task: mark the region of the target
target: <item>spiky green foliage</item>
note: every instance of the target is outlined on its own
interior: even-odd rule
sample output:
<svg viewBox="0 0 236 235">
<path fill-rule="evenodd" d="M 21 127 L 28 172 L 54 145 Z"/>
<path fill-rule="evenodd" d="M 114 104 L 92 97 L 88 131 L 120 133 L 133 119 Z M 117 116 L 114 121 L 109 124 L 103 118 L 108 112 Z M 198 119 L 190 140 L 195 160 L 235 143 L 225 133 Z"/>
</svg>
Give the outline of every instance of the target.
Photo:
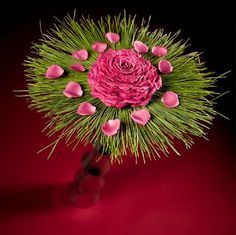
<svg viewBox="0 0 236 235">
<path fill-rule="evenodd" d="M 175 138 L 181 140 L 188 149 L 193 143 L 192 136 L 205 137 L 205 128 L 209 127 L 216 113 L 213 108 L 213 104 L 211 100 L 216 94 L 213 90 L 217 78 L 207 71 L 204 64 L 200 59 L 198 52 L 184 53 L 189 44 L 178 39 L 179 32 L 167 34 L 161 29 L 149 32 L 149 22 L 142 21 L 142 23 L 138 28 L 135 17 L 125 15 L 112 18 L 109 16 L 95 23 L 91 18 L 83 18 L 79 21 L 67 16 L 63 21 L 59 21 L 49 32 L 43 33 L 41 40 L 32 46 L 32 53 L 25 62 L 28 86 L 27 95 L 30 101 L 29 107 L 44 112 L 49 121 L 45 128 L 49 136 L 58 134 L 57 140 L 50 146 L 54 149 L 59 140 L 63 139 L 69 144 L 74 143 L 75 145 L 81 141 L 87 143 L 102 144 L 104 152 L 109 152 L 112 160 L 122 160 L 122 156 L 126 155 L 129 150 L 137 159 L 141 157 L 145 163 L 146 158 L 154 158 L 162 153 L 168 156 L 170 148 L 178 154 L 172 141 Z M 108 107 L 99 100 L 90 95 L 90 88 L 87 81 L 87 72 L 79 73 L 68 69 L 68 66 L 78 61 L 70 55 L 75 51 L 82 48 L 87 49 L 90 55 L 87 61 L 81 62 L 88 72 L 90 67 L 96 60 L 97 54 L 91 49 L 91 45 L 97 41 L 106 42 L 111 49 L 132 48 L 135 40 L 143 41 L 150 48 L 156 45 L 161 45 L 168 48 L 168 54 L 165 58 L 171 62 L 174 68 L 173 73 L 162 76 L 163 87 L 154 94 L 150 102 L 146 107 L 151 115 L 151 120 L 144 126 L 137 125 L 130 119 L 130 113 L 137 108 L 119 109 Z M 118 118 L 122 121 L 122 128 L 117 135 L 110 137 L 105 136 L 101 131 L 101 126 L 106 120 Z M 67 84 L 71 80 L 79 82 L 83 89 L 84 95 L 78 99 L 67 99 L 62 92 Z M 174 109 L 168 109 L 162 104 L 160 98 L 167 89 L 179 94 L 181 105 Z M 54 80 L 45 79 L 45 71 L 51 64 L 58 64 L 65 69 L 67 75 L 62 78 Z M 76 112 L 78 105 L 85 101 L 89 102 L 96 106 L 97 112 L 91 116 L 79 116 Z M 116 44 L 111 44 L 103 37 L 107 31 L 115 32 L 120 35 L 121 41 Z M 143 56 L 150 61 L 157 66 L 159 59 L 149 52 Z"/>
</svg>

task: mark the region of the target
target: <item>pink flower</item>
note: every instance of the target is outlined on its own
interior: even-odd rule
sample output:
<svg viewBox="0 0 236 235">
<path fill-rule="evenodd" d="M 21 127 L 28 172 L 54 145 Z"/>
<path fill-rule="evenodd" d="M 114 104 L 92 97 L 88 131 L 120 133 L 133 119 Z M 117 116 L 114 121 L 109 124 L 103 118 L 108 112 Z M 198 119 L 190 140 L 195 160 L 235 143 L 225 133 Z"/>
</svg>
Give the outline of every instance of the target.
<svg viewBox="0 0 236 235">
<path fill-rule="evenodd" d="M 98 56 L 97 60 L 92 66 L 88 75 L 88 82 L 91 88 L 91 95 L 99 99 L 108 106 L 119 108 L 130 106 L 134 107 L 147 105 L 155 91 L 159 89 L 161 85 L 161 79 L 157 73 L 156 69 L 150 62 L 142 57 L 143 56 L 130 49 L 114 50 L 110 49 Z"/>
<path fill-rule="evenodd" d="M 76 51 L 72 53 L 72 55 L 73 57 L 82 61 L 89 59 L 88 58 L 88 54 L 87 50 L 83 49 Z"/>
<path fill-rule="evenodd" d="M 147 110 L 143 109 L 135 111 L 133 111 L 130 116 L 131 116 L 132 120 L 138 124 L 143 125 L 143 126 L 149 121 L 150 117 L 151 117 L 149 112 Z"/>
<path fill-rule="evenodd" d="M 170 108 L 174 108 L 178 106 L 179 105 L 179 101 L 178 96 L 177 94 L 171 91 L 168 91 L 164 93 L 161 99 L 162 103 L 167 107 Z"/>
<path fill-rule="evenodd" d="M 106 50 L 107 46 L 107 44 L 105 43 L 100 42 L 96 42 L 92 45 L 92 49 L 97 52 L 100 53 L 104 52 Z"/>
<path fill-rule="evenodd" d="M 152 52 L 155 56 L 160 57 L 165 56 L 167 53 L 167 48 L 163 47 L 155 46 L 152 48 Z"/>
<path fill-rule="evenodd" d="M 173 70 L 173 68 L 171 64 L 168 60 L 160 60 L 158 66 L 159 69 L 161 73 L 171 73 Z"/>
<path fill-rule="evenodd" d="M 79 114 L 83 116 L 92 115 L 96 112 L 96 107 L 91 104 L 88 102 L 82 102 L 79 106 L 77 112 Z"/>
<path fill-rule="evenodd" d="M 58 65 L 52 65 L 48 67 L 45 75 L 46 78 L 51 79 L 57 78 L 62 76 L 64 72 L 64 69 Z"/>
<path fill-rule="evenodd" d="M 80 85 L 76 82 L 72 81 L 70 81 L 67 85 L 63 92 L 64 95 L 69 98 L 73 97 L 74 98 L 81 97 L 83 93 L 83 92 Z"/>
<path fill-rule="evenodd" d="M 120 36 L 117 34 L 112 32 L 108 32 L 107 34 L 106 32 L 106 36 L 108 40 L 112 43 L 116 43 L 120 40 Z"/>
<path fill-rule="evenodd" d="M 120 127 L 120 121 L 119 119 L 115 119 L 113 120 L 109 120 L 102 125 L 102 131 L 105 135 L 109 136 L 113 136 L 113 135 L 117 134 L 118 131 Z"/>
<path fill-rule="evenodd" d="M 139 41 L 135 41 L 134 44 L 134 48 L 136 52 L 143 54 L 148 52 L 148 48 L 143 42 Z"/>
<path fill-rule="evenodd" d="M 82 64 L 76 63 L 78 64 L 74 64 L 68 67 L 71 69 L 79 72 L 84 72 L 85 70 L 84 66 Z"/>
</svg>

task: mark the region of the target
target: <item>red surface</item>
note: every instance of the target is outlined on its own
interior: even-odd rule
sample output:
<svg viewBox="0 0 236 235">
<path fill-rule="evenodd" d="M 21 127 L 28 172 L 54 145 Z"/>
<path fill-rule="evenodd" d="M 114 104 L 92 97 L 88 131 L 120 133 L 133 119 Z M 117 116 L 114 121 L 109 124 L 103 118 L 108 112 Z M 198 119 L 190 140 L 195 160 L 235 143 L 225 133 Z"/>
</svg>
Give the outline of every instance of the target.
<svg viewBox="0 0 236 235">
<path fill-rule="evenodd" d="M 48 161 L 45 154 L 37 155 L 36 151 L 50 142 L 41 132 L 44 122 L 41 115 L 27 109 L 26 101 L 22 98 L 15 98 L 12 89 L 25 89 L 22 61 L 28 52 L 31 41 L 36 39 L 40 35 L 30 35 L 28 30 L 11 33 L 4 38 L 2 45 L 8 45 L 1 49 L 1 53 L 5 58 L 1 63 L 1 78 L 2 82 L 0 95 L 1 105 L 1 128 L 0 185 L 0 235 L 48 235 L 54 234 L 61 235 L 68 234 L 73 235 L 77 234 L 128 235 L 132 234 L 141 235 L 160 235 L 197 235 L 201 234 L 214 235 L 234 235 L 234 170 L 234 144 L 231 131 L 228 122 L 222 119 L 215 121 L 209 135 L 210 142 L 203 140 L 196 139 L 196 143 L 190 151 L 182 150 L 182 157 L 178 157 L 173 154 L 170 158 L 164 158 L 155 162 L 149 162 L 145 165 L 141 164 L 135 165 L 132 159 L 127 159 L 122 166 L 114 165 L 105 177 L 106 182 L 99 203 L 88 209 L 75 208 L 66 201 L 66 190 L 80 164 L 80 158 L 86 150 L 82 146 L 73 152 L 61 143 L 52 158 Z M 14 43 L 16 38 L 20 38 L 24 35 L 24 40 Z"/>
</svg>

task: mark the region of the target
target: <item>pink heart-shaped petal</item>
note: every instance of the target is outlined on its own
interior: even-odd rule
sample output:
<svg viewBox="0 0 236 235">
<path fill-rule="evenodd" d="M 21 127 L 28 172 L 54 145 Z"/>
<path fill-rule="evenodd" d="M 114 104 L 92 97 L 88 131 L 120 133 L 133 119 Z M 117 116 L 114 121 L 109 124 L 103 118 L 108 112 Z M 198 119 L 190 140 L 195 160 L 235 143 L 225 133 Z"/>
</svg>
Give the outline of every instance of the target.
<svg viewBox="0 0 236 235">
<path fill-rule="evenodd" d="M 167 48 L 163 47 L 155 46 L 152 48 L 152 52 L 155 56 L 160 57 L 165 56 L 167 53 Z"/>
<path fill-rule="evenodd" d="M 46 78 L 51 79 L 57 78 L 63 75 L 64 71 L 64 69 L 58 65 L 50 65 L 52 66 L 48 67 L 45 75 Z"/>
<path fill-rule="evenodd" d="M 149 121 L 151 116 L 150 117 L 150 113 L 146 110 L 144 109 L 140 109 L 142 110 L 133 111 L 130 116 L 131 116 L 132 120 L 138 124 L 143 125 L 143 126 Z"/>
<path fill-rule="evenodd" d="M 179 101 L 178 96 L 177 94 L 171 91 L 168 91 L 164 93 L 161 99 L 162 103 L 167 107 L 170 108 L 174 108 L 178 106 L 179 105 Z"/>
<path fill-rule="evenodd" d="M 79 114 L 83 116 L 92 115 L 96 112 L 96 107 L 91 104 L 92 103 L 86 102 L 82 102 L 79 106 L 77 112 Z"/>
<path fill-rule="evenodd" d="M 100 42 L 96 42 L 92 45 L 92 49 L 97 52 L 100 53 L 104 52 L 106 50 L 107 46 L 107 44 L 105 43 Z"/>
<path fill-rule="evenodd" d="M 72 53 L 72 55 L 73 57 L 82 61 L 84 61 L 88 59 L 88 54 L 87 50 L 83 49 L 76 51 Z"/>
<path fill-rule="evenodd" d="M 116 43 L 120 40 L 120 36 L 117 34 L 112 32 L 108 32 L 107 34 L 106 32 L 106 36 L 108 40 L 112 43 Z"/>
<path fill-rule="evenodd" d="M 136 52 L 141 53 L 143 54 L 148 52 L 148 49 L 147 44 L 146 46 L 143 42 L 139 41 L 135 41 L 133 45 L 134 45 L 134 48 Z"/>
<path fill-rule="evenodd" d="M 117 134 L 118 131 L 120 127 L 120 121 L 119 119 L 115 119 L 113 120 L 109 120 L 102 125 L 102 131 L 105 135 L 109 136 L 113 136 L 113 135 Z"/>
<path fill-rule="evenodd" d="M 171 73 L 173 70 L 173 68 L 171 64 L 168 60 L 160 60 L 158 66 L 160 72 L 163 73 Z"/>
<path fill-rule="evenodd" d="M 72 98 L 81 97 L 83 93 L 83 92 L 81 88 L 80 84 L 76 83 L 78 82 L 70 81 L 67 85 L 63 92 L 64 95 L 69 98 L 74 97 Z"/>
<path fill-rule="evenodd" d="M 71 69 L 79 72 L 84 72 L 85 70 L 84 66 L 82 64 L 76 63 L 78 64 L 74 64 L 68 67 Z"/>
</svg>

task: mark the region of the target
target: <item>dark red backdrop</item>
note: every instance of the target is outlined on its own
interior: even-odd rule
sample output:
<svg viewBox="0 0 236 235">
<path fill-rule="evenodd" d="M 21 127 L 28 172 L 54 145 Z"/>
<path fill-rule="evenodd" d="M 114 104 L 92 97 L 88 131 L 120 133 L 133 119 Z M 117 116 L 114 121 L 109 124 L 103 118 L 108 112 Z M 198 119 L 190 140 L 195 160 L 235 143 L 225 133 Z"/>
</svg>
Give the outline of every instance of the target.
<svg viewBox="0 0 236 235">
<path fill-rule="evenodd" d="M 150 235 L 155 234 L 168 235 L 172 234 L 191 235 L 198 234 L 217 235 L 234 235 L 234 202 L 235 174 L 233 121 L 226 121 L 218 116 L 208 135 L 209 141 L 196 139 L 196 143 L 191 150 L 187 151 L 182 148 L 182 158 L 173 155 L 169 158 L 137 165 L 130 159 L 126 159 L 122 166 L 113 166 L 106 178 L 106 185 L 102 193 L 102 198 L 96 206 L 88 209 L 78 209 L 65 202 L 64 193 L 67 187 L 80 163 L 80 158 L 85 149 L 81 146 L 77 151 L 73 152 L 61 143 L 51 159 L 47 162 L 46 154 L 36 155 L 37 150 L 49 143 L 48 139 L 41 133 L 44 123 L 41 115 L 27 109 L 26 101 L 22 98 L 15 98 L 12 90 L 26 88 L 22 62 L 29 51 L 31 41 L 35 41 L 39 36 L 37 21 L 39 17 L 48 17 L 55 13 L 61 14 L 63 6 L 57 11 L 52 7 L 41 12 L 32 7 L 26 8 L 22 14 L 16 14 L 10 22 L 4 24 L 5 33 L 1 39 L 1 90 L 0 94 L 1 106 L 1 126 L 0 187 L 0 235 L 14 235 L 81 234 L 123 234 Z M 195 39 L 194 47 L 199 44 L 199 50 L 206 50 L 205 58 L 210 61 L 209 67 L 220 73 L 232 68 L 232 62 L 229 51 L 231 46 L 226 43 L 227 39 L 214 31 L 217 27 L 213 26 L 213 33 L 219 37 L 214 42 L 212 33 L 207 31 L 209 25 L 215 21 L 220 10 L 220 6 L 211 21 L 200 27 L 195 19 L 197 10 L 193 14 L 188 14 L 176 21 L 178 14 L 172 9 L 173 17 L 166 22 L 167 27 L 175 29 L 183 27 L 186 35 L 191 36 Z M 233 119 L 233 94 L 223 97 L 219 102 L 218 109 Z M 233 72 L 221 90 L 232 88 Z M 130 7 L 132 13 L 137 11 L 139 15 L 150 13 L 140 8 L 136 10 Z M 226 50 L 216 51 L 220 41 L 224 44 Z M 203 11 L 203 17 L 199 23 L 207 22 L 207 13 Z M 101 14 L 115 11 L 108 8 L 101 10 Z M 199 32 L 208 33 L 203 40 Z M 158 17 L 154 13 L 154 24 Z M 185 19 L 189 21 L 189 26 L 185 23 Z M 40 4 L 38 9 L 45 9 Z M 162 20 L 167 20 L 162 13 Z M 18 11 L 14 7 L 13 14 Z"/>
</svg>

